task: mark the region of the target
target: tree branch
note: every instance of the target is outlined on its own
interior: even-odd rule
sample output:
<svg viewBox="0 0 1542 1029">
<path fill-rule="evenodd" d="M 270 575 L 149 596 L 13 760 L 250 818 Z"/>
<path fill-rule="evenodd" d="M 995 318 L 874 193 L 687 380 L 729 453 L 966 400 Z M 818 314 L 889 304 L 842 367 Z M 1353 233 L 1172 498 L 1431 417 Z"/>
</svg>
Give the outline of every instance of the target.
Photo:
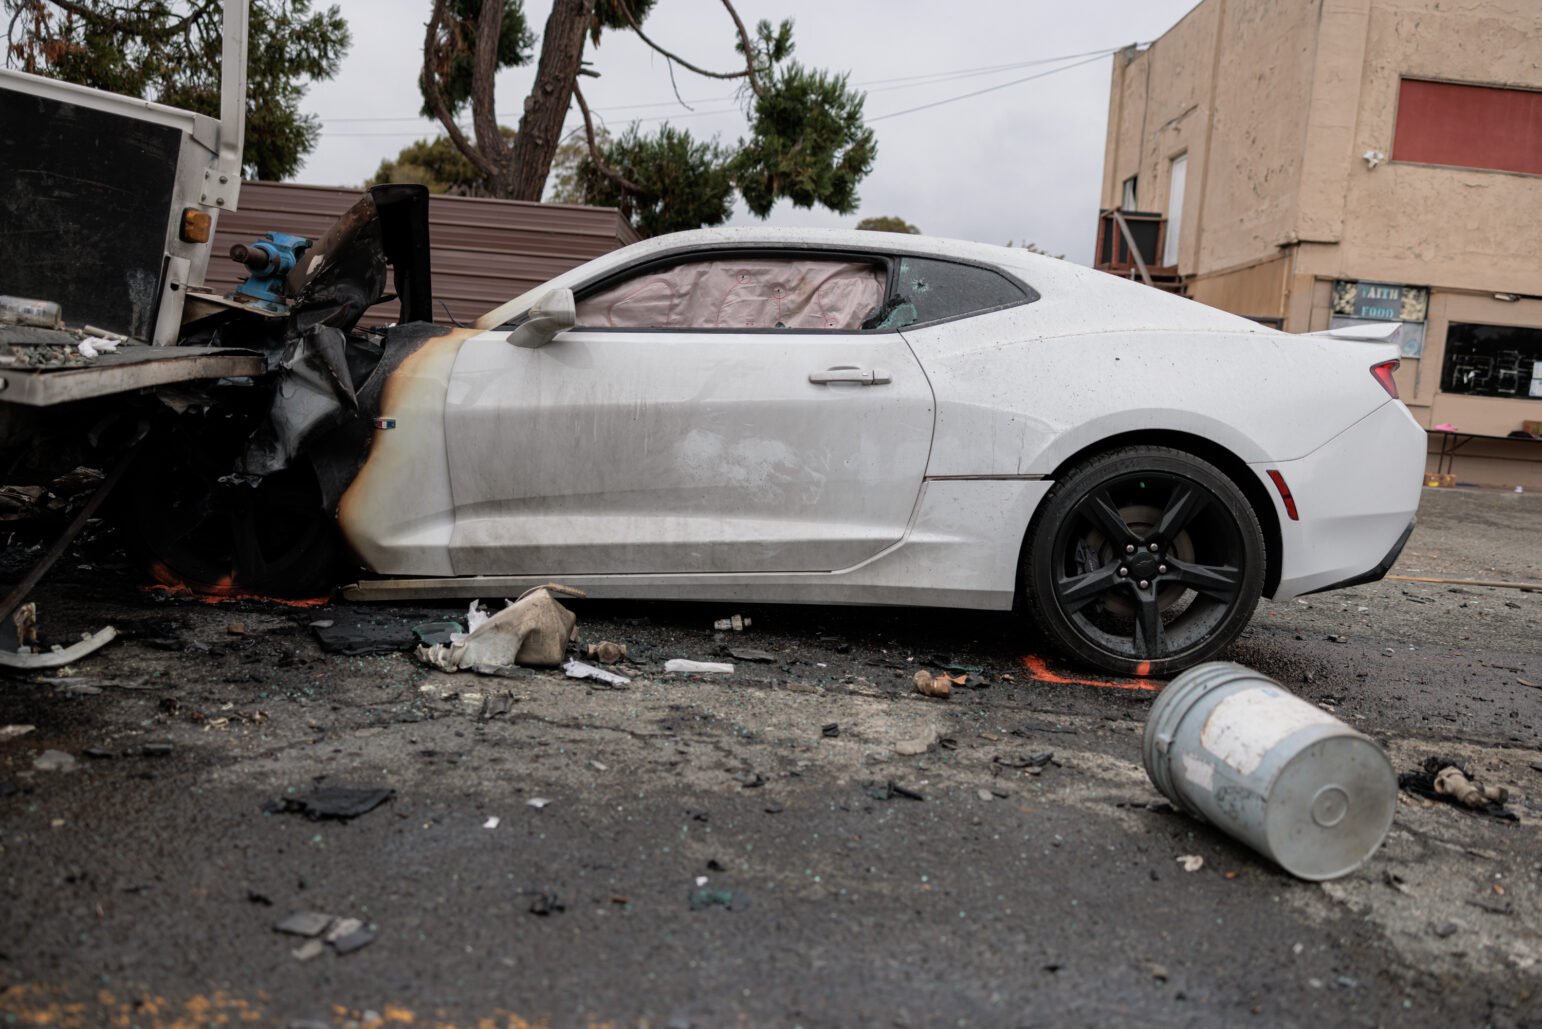
<svg viewBox="0 0 1542 1029">
<path fill-rule="evenodd" d="M 744 50 L 747 70 L 746 75 L 754 92 L 758 96 L 762 95 L 761 85 L 754 66 L 754 51 L 751 39 L 744 23 L 730 0 L 721 0 L 724 6 L 734 22 Z"/>
<path fill-rule="evenodd" d="M 133 17 L 134 13 L 117 7 L 118 16 L 107 16 L 73 0 L 46 0 L 52 5 L 64 11 L 75 15 L 98 26 L 135 35 L 141 38 L 157 40 L 167 38 L 183 31 L 210 11 L 214 5 L 215 0 L 208 0 L 190 10 L 188 14 L 178 21 L 160 28 L 154 28 L 149 20 L 141 12 L 137 18 Z"/>
<path fill-rule="evenodd" d="M 646 195 L 646 191 L 607 165 L 599 154 L 589 108 L 576 81 L 573 90 L 583 118 L 586 138 L 591 163 L 603 175 L 624 191 L 639 196 Z"/>
<path fill-rule="evenodd" d="M 435 115 L 442 124 L 455 147 L 488 179 L 495 179 L 499 171 L 476 146 L 466 137 L 457 124 L 444 99 L 435 69 L 438 31 L 444 20 L 446 0 L 435 0 L 426 31 L 422 77 L 423 93 Z"/>
<path fill-rule="evenodd" d="M 616 0 L 632 31 L 647 45 L 660 54 L 699 75 L 710 78 L 729 80 L 743 78 L 749 78 L 753 87 L 755 81 L 753 71 L 747 66 L 746 70 L 726 73 L 710 71 L 693 64 L 664 48 L 646 35 L 632 13 L 627 0 Z"/>
</svg>

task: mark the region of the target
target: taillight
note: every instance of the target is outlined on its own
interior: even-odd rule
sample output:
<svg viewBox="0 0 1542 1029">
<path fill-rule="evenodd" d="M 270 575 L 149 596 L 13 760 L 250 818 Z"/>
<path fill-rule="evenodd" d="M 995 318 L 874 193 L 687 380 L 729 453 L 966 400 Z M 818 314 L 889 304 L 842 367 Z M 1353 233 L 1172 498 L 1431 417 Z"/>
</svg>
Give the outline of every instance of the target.
<svg viewBox="0 0 1542 1029">
<path fill-rule="evenodd" d="M 1399 399 L 1399 393 L 1394 374 L 1400 366 L 1400 359 L 1393 359 L 1370 366 L 1370 372 L 1377 381 L 1393 399 Z"/>
<path fill-rule="evenodd" d="M 1296 504 L 1290 489 L 1279 471 L 1270 469 L 1267 473 L 1280 495 L 1290 520 L 1299 520 Z"/>
</svg>

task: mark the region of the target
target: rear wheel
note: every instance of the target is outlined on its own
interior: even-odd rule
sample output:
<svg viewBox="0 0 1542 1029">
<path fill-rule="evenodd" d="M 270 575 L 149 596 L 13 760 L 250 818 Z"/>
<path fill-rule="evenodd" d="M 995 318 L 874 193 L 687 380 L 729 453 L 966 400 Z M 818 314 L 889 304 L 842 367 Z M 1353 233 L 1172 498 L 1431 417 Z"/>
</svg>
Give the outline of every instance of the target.
<svg viewBox="0 0 1542 1029">
<path fill-rule="evenodd" d="M 1213 465 L 1185 452 L 1159 447 L 1130 447 L 1101 454 L 1073 468 L 1047 496 L 1030 531 L 1023 576 L 1029 606 L 1041 630 L 1074 658 L 1107 671 L 1138 676 L 1172 674 L 1211 657 L 1238 637 L 1256 607 L 1264 574 L 1264 543 L 1257 517 L 1238 487 Z"/>
</svg>

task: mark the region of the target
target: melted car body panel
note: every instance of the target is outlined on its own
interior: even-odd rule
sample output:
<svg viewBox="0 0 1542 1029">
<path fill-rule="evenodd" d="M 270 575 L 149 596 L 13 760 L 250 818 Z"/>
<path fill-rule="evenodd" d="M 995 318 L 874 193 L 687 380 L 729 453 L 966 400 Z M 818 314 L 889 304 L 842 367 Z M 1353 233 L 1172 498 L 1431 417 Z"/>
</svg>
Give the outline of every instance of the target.
<svg viewBox="0 0 1542 1029">
<path fill-rule="evenodd" d="M 379 573 L 433 575 L 454 575 L 449 559 L 449 546 L 455 520 L 455 507 L 450 485 L 444 411 L 448 385 L 458 351 L 475 330 L 461 329 L 427 341 L 395 370 L 385 384 L 366 461 L 338 504 L 338 522 L 346 542 L 365 566 Z"/>
</svg>

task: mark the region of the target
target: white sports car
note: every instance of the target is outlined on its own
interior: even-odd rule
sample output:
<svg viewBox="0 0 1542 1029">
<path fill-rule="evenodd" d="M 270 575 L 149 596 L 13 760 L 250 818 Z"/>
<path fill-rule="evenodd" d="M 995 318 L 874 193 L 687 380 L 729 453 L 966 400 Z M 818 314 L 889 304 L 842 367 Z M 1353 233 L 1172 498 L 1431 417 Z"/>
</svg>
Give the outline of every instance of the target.
<svg viewBox="0 0 1542 1029">
<path fill-rule="evenodd" d="M 378 368 L 356 382 L 358 462 L 315 460 L 327 509 L 366 576 L 346 591 L 355 599 L 503 596 L 556 579 L 601 597 L 930 606 L 1029 610 L 1045 634 L 1078 661 L 1120 674 L 1166 675 L 1214 656 L 1241 632 L 1261 595 L 1283 598 L 1381 578 L 1408 537 L 1419 496 L 1426 436 L 1397 398 L 1395 346 L 1323 335 L 1295 336 L 1080 266 L 1015 249 L 886 233 L 755 228 L 706 230 L 649 239 L 585 264 L 456 331 L 409 324 L 387 331 Z"/>
</svg>

